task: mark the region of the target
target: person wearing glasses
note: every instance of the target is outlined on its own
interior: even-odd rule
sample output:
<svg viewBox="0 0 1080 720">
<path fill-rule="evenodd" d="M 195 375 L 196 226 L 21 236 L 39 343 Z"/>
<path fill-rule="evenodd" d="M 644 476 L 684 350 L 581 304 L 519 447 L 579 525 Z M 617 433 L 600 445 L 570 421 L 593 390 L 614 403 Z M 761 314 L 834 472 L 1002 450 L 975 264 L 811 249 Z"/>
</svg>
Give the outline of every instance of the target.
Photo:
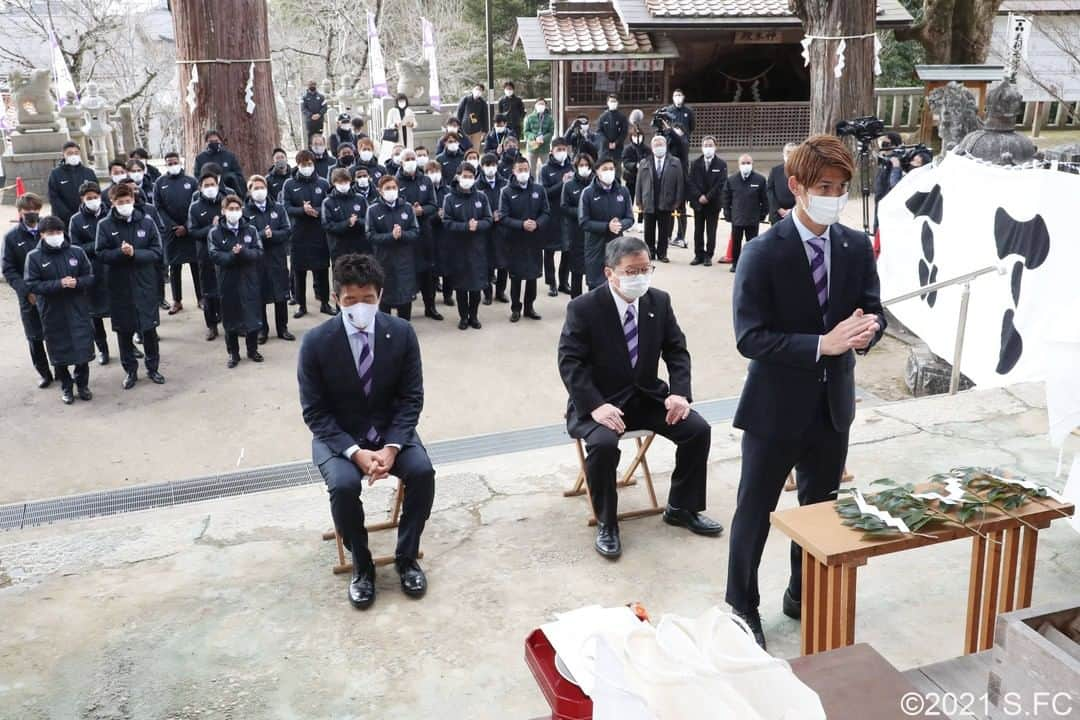
<svg viewBox="0 0 1080 720">
<path fill-rule="evenodd" d="M 558 348 L 559 371 L 569 394 L 566 428 L 570 436 L 584 441 L 586 448 L 586 477 L 598 525 L 595 548 L 600 555 L 614 560 L 622 553 L 617 518 L 616 473 L 620 455 L 619 440 L 628 431 L 649 430 L 667 438 L 677 445 L 676 460 L 663 521 L 701 535 L 718 536 L 724 527 L 703 515 L 706 499 L 707 464 L 711 441 L 711 429 L 707 421 L 691 409 L 691 358 L 667 293 L 650 287 L 654 271 L 648 246 L 639 238 L 619 236 L 607 244 L 604 272 L 609 282 L 569 302 Z M 660 379 L 658 366 L 662 358 L 671 384 Z"/>
</svg>

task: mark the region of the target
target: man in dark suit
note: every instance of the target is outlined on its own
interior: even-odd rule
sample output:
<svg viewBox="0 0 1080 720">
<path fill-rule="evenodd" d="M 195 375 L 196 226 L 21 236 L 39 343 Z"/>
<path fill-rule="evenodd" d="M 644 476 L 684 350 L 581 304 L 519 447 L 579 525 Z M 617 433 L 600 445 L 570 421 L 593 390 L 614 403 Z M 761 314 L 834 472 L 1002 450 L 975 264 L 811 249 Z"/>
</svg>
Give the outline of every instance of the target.
<svg viewBox="0 0 1080 720">
<path fill-rule="evenodd" d="M 655 135 L 651 141 L 652 155 L 639 162 L 635 191 L 635 205 L 644 212 L 644 239 L 651 257 L 665 263 L 669 262 L 667 255 L 668 246 L 674 222 L 673 211 L 682 206 L 685 180 L 684 170 L 680 160 L 669 153 L 667 140 L 661 135 Z"/>
<path fill-rule="evenodd" d="M 741 475 L 731 535 L 726 600 L 747 622 L 760 645 L 766 646 L 760 618 L 757 572 L 769 530 L 769 515 L 775 508 L 786 477 L 793 467 L 797 470 L 798 498 L 801 505 L 829 501 L 838 487 L 847 457 L 849 428 L 855 415 L 854 353 L 865 354 L 880 338 L 885 326 L 879 294 L 879 282 L 871 244 L 865 235 L 838 223 L 854 170 L 853 158 L 842 141 L 833 136 L 815 134 L 794 150 L 787 164 L 790 189 L 797 199 L 797 209 L 746 248 L 736 274 L 733 300 L 735 332 L 738 350 L 751 361 L 733 424 L 743 430 Z M 791 577 L 782 602 L 785 615 L 801 618 L 801 547 L 791 544 Z"/>
<path fill-rule="evenodd" d="M 707 464 L 711 440 L 711 426 L 691 408 L 690 356 L 666 292 L 649 288 L 653 268 L 647 246 L 639 239 L 620 235 L 606 245 L 605 273 L 609 283 L 570 301 L 559 345 L 559 371 L 569 394 L 567 417 L 568 434 L 586 442 L 586 477 L 599 527 L 594 547 L 603 557 L 616 558 L 622 553 L 617 519 L 616 471 L 620 455 L 619 438 L 628 430 L 650 430 L 666 437 L 678 446 L 664 521 L 703 535 L 719 535 L 724 528 L 700 513 L 705 508 Z M 659 378 L 658 364 L 663 357 L 671 386 Z"/>
<path fill-rule="evenodd" d="M 795 198 L 788 187 L 788 178 L 785 167 L 792 151 L 797 147 L 797 143 L 786 143 L 783 148 L 783 161 L 771 169 L 767 179 L 767 195 L 769 203 L 769 222 L 774 225 L 787 216 L 795 204 Z"/>
<path fill-rule="evenodd" d="M 694 243 L 695 257 L 691 265 L 711 266 L 716 247 L 716 235 L 719 216 L 721 209 L 722 194 L 727 180 L 727 163 L 716 156 L 716 142 L 713 136 L 705 136 L 702 141 L 702 155 L 692 162 L 687 182 L 687 194 L 694 212 Z"/>
<path fill-rule="evenodd" d="M 735 273 L 744 238 L 747 243 L 758 236 L 760 223 L 767 217 L 769 207 L 766 186 L 766 178 L 753 170 L 753 162 L 750 155 L 745 154 L 739 157 L 739 171 L 729 177 L 723 192 L 724 218 L 731 224 L 732 238 L 732 259 L 730 272 Z"/>
<path fill-rule="evenodd" d="M 421 357 L 416 335 L 408 322 L 377 311 L 384 283 L 383 272 L 374 257 L 349 253 L 339 257 L 334 266 L 334 299 L 342 313 L 305 334 L 299 355 L 298 380 L 304 420 L 312 432 L 313 461 L 327 484 L 334 524 L 353 557 L 353 573 L 347 594 L 356 608 L 368 608 L 375 600 L 375 570 L 370 553 L 360 493 L 366 476 L 369 485 L 394 474 L 404 485 L 404 498 L 394 562 L 404 592 L 413 597 L 423 596 L 428 582 L 417 561 L 421 536 L 433 503 L 435 470 L 415 430 L 423 404 Z"/>
</svg>

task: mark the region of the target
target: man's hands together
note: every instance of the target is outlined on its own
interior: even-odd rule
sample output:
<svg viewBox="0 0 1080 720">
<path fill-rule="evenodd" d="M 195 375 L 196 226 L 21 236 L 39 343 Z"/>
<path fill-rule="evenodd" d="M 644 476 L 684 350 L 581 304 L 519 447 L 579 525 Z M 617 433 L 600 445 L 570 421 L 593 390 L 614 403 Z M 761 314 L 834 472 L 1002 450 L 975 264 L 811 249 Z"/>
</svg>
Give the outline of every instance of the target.
<svg viewBox="0 0 1080 720">
<path fill-rule="evenodd" d="M 388 446 L 378 451 L 372 451 L 360 449 L 353 454 L 351 460 L 368 478 L 369 486 L 380 480 L 389 476 L 399 451 L 396 447 Z"/>
<path fill-rule="evenodd" d="M 863 350 L 867 348 L 881 327 L 878 317 L 873 314 L 865 314 L 862 309 L 857 309 L 850 317 L 839 323 L 830 331 L 821 338 L 820 347 L 820 355 L 825 356 L 837 356 L 842 355 L 850 350 Z"/>
</svg>

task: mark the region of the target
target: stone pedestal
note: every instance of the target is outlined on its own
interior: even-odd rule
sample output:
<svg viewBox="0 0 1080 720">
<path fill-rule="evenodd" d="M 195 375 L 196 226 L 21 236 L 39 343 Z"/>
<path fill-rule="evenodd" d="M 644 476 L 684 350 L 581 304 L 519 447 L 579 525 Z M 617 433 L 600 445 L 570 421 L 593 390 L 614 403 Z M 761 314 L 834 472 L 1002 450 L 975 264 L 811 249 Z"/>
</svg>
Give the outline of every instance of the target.
<svg viewBox="0 0 1080 720">
<path fill-rule="evenodd" d="M 37 153 L 52 153 L 55 161 L 60 160 L 62 144 L 69 139 L 67 133 L 53 130 L 33 131 L 20 131 L 16 130 L 9 135 L 12 153 L 16 154 Z"/>
<path fill-rule="evenodd" d="M 910 348 L 905 371 L 905 383 L 914 397 L 948 393 L 950 388 L 952 366 L 934 353 L 924 344 L 917 344 Z M 965 390 L 974 386 L 970 379 L 961 374 L 959 386 L 959 390 Z"/>
<path fill-rule="evenodd" d="M 429 149 L 431 157 L 435 158 L 435 152 L 438 141 L 443 135 L 442 125 L 445 115 L 428 106 L 417 108 L 411 108 L 416 117 L 417 125 L 414 132 L 415 136 L 414 146 L 423 145 Z"/>
<path fill-rule="evenodd" d="M 27 191 L 45 196 L 47 188 L 47 180 L 50 173 L 57 165 L 61 156 L 61 147 L 68 138 L 67 133 L 48 129 L 33 131 L 13 131 L 9 137 L 10 149 L 3 154 L 3 168 L 8 183 L 13 184 L 21 176 Z M 15 200 L 15 192 L 5 192 L 1 201 L 5 204 L 13 204 Z"/>
</svg>

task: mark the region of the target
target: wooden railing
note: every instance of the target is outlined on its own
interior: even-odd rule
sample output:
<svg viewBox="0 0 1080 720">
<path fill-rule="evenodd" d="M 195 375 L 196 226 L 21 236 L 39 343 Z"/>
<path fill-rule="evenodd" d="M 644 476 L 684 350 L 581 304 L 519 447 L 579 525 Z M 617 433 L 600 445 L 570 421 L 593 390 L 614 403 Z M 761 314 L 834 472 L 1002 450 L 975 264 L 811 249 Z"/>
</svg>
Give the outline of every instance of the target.
<svg viewBox="0 0 1080 720">
<path fill-rule="evenodd" d="M 875 115 L 883 120 L 888 130 L 904 133 L 910 133 L 919 129 L 924 99 L 924 89 L 920 86 L 894 88 L 875 88 Z M 1038 117 L 1037 128 L 1043 130 L 1080 129 L 1080 102 L 1074 103 L 1046 102 L 1031 101 L 1024 103 L 1024 111 L 1017 123 L 1017 130 L 1034 131 Z"/>
</svg>

